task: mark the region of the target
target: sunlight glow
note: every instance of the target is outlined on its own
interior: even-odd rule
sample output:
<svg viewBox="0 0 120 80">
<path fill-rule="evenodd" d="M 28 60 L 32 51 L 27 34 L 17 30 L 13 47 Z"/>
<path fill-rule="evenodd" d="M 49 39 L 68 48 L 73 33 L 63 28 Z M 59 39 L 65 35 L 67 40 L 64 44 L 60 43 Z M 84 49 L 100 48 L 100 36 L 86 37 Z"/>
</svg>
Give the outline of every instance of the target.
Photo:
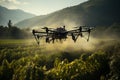
<svg viewBox="0 0 120 80">
<path fill-rule="evenodd" d="M 0 5 L 1 5 L 10 9 L 20 9 L 25 11 L 26 12 L 32 13 L 38 15 L 43 15 L 48 14 L 61 9 L 68 7 L 77 5 L 83 2 L 88 1 L 86 0 L 0 0 Z"/>
</svg>

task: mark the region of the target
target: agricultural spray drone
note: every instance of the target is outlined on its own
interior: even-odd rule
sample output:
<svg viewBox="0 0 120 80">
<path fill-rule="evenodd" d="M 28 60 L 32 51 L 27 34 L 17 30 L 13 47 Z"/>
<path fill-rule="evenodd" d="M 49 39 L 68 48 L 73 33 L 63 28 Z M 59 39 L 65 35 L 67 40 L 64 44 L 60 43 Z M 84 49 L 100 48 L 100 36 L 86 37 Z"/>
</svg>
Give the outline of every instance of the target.
<svg viewBox="0 0 120 80">
<path fill-rule="evenodd" d="M 52 42 L 53 43 L 56 41 L 54 40 L 59 40 L 60 41 L 65 40 L 69 37 L 67 36 L 71 36 L 73 41 L 76 42 L 79 36 L 82 37 L 84 37 L 83 33 L 87 33 L 88 34 L 87 41 L 89 41 L 90 34 L 91 30 L 93 30 L 94 27 L 81 26 L 79 27 L 74 27 L 75 29 L 67 31 L 65 28 L 65 26 L 57 28 L 55 28 L 57 29 L 45 27 L 41 28 L 42 29 L 46 30 L 44 32 L 42 31 L 38 31 L 33 29 L 32 32 L 37 42 L 38 45 L 40 43 L 39 39 L 43 38 L 44 37 L 45 38 L 45 42 L 48 43 Z"/>
</svg>

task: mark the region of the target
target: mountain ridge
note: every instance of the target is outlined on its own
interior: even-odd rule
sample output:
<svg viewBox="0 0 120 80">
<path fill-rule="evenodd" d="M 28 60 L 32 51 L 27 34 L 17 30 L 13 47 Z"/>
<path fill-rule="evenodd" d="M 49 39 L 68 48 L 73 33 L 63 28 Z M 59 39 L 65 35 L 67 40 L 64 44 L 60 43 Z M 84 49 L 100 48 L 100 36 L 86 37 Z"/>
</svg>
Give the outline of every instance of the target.
<svg viewBox="0 0 120 80">
<path fill-rule="evenodd" d="M 75 6 L 69 7 L 63 9 L 52 13 L 47 15 L 44 15 L 44 17 L 39 16 L 29 19 L 22 21 L 16 24 L 18 26 L 21 28 L 28 28 L 36 26 L 43 26 L 58 27 L 63 25 L 70 26 L 88 25 L 91 26 L 91 25 L 94 26 L 108 26 L 113 24 L 114 23 L 119 23 L 120 21 L 120 9 L 119 11 L 120 4 L 119 6 L 120 1 L 118 0 L 90 0 L 88 1 Z"/>
<path fill-rule="evenodd" d="M 7 20 L 11 20 L 15 23 L 16 23 L 25 19 L 35 17 L 36 15 L 29 13 L 19 9 L 9 9 L 4 7 L 0 5 L 0 25 L 7 25 L 5 24 L 9 21 Z"/>
</svg>

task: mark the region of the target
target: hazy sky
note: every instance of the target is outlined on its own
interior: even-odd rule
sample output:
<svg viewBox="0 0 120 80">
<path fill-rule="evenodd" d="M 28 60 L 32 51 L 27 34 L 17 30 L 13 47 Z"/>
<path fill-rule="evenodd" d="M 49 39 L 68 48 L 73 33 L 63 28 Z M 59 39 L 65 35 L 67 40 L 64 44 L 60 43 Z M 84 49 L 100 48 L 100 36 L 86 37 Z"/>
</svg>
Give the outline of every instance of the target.
<svg viewBox="0 0 120 80">
<path fill-rule="evenodd" d="M 72 6 L 77 5 L 85 1 L 88 1 L 86 0 L 0 0 L 0 5 L 1 5 L 10 9 L 21 9 L 27 12 L 29 12 L 37 15 L 41 15 L 48 14 L 55 11 L 62 9 L 66 7 L 68 7 Z"/>
</svg>

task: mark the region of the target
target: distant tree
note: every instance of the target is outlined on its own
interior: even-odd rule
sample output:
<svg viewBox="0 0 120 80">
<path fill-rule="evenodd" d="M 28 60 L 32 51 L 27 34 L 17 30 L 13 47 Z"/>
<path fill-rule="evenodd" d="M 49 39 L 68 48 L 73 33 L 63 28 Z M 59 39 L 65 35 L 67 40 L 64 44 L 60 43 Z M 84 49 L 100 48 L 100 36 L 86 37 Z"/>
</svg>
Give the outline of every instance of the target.
<svg viewBox="0 0 120 80">
<path fill-rule="evenodd" d="M 12 23 L 11 20 L 9 20 L 8 25 L 9 29 L 10 28 L 12 27 Z"/>
</svg>

